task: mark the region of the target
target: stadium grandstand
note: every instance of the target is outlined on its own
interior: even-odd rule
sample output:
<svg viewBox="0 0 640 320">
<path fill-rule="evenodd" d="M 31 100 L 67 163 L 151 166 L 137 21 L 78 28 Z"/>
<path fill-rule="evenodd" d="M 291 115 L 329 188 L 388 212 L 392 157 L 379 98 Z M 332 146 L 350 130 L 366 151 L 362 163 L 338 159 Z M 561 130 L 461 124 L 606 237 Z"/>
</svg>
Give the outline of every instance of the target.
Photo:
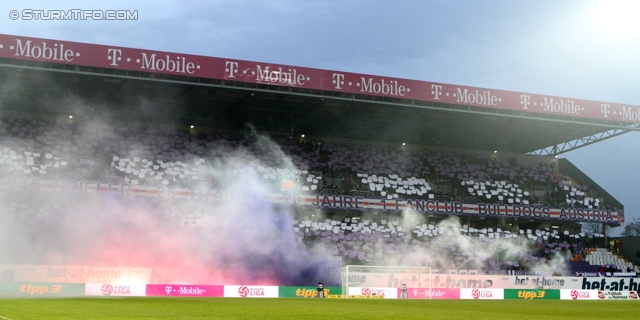
<svg viewBox="0 0 640 320">
<path fill-rule="evenodd" d="M 561 154 L 638 128 L 639 120 L 632 117 L 633 107 L 597 102 L 314 69 L 4 35 L 0 35 L 0 80 L 4 85 L 0 112 L 0 188 L 2 192 L 2 220 L 17 223 L 37 236 L 29 227 L 67 217 L 87 200 L 102 206 L 115 197 L 127 198 L 127 204 L 152 203 L 161 218 L 186 230 L 205 230 L 220 223 L 219 217 L 206 211 L 228 200 L 241 201 L 244 181 L 257 181 L 269 203 L 292 214 L 286 225 L 297 242 L 294 252 L 328 251 L 334 264 L 328 268 L 326 283 L 338 283 L 337 266 L 353 265 L 431 267 L 436 274 L 596 276 L 635 273 L 637 266 L 609 249 L 608 229 L 624 224 L 624 206 Z M 82 264 L 78 257 L 5 255 L 3 263 L 36 264 Z M 38 200 L 58 191 L 76 199 L 44 206 Z M 252 160 L 235 165 L 228 156 L 240 154 Z M 58 243 L 42 241 L 38 250 L 54 250 Z M 619 107 L 624 112 L 607 113 Z M 114 212 L 113 218 L 126 219 Z"/>
</svg>

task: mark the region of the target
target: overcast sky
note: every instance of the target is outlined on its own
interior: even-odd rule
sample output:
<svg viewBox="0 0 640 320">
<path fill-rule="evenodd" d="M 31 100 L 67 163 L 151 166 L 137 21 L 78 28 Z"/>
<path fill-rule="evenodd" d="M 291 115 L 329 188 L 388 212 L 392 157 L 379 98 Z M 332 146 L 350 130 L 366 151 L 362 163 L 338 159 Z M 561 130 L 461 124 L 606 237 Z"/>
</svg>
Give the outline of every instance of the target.
<svg viewBox="0 0 640 320">
<path fill-rule="evenodd" d="M 131 47 L 353 72 L 586 99 L 640 105 L 640 18 L 640 1 L 536 0 L 481 1 L 431 0 L 401 1 L 349 0 L 183 1 L 104 1 L 94 4 L 83 1 L 26 1 L 0 4 L 0 33 Z M 627 222 L 640 216 L 640 133 L 633 132 L 562 155 L 570 160 L 625 205 Z M 24 9 L 47 10 L 90 9 L 109 10 L 137 10 L 139 19 L 132 21 L 54 21 L 10 19 L 10 11 Z"/>
</svg>

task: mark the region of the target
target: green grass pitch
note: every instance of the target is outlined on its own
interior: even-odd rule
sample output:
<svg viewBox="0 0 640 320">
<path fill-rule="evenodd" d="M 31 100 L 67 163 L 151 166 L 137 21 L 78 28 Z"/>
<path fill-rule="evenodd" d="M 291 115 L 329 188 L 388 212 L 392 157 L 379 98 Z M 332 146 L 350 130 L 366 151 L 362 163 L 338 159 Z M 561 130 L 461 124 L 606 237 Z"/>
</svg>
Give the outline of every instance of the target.
<svg viewBox="0 0 640 320">
<path fill-rule="evenodd" d="M 0 320 L 45 319 L 292 319 L 422 319 L 519 319 L 632 319 L 637 317 L 640 311 L 640 301 L 528 301 L 512 300 L 508 301 L 446 300 L 374 300 L 348 299 L 261 299 L 219 298 L 214 299 L 200 298 L 81 298 L 77 299 L 66 299 L 0 300 Z"/>
</svg>

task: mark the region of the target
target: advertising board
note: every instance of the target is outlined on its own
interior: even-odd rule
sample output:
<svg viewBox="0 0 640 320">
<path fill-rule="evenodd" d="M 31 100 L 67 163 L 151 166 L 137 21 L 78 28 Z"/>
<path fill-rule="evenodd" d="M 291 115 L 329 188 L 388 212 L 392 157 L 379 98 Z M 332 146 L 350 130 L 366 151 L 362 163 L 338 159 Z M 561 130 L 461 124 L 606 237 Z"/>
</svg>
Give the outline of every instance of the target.
<svg viewBox="0 0 640 320">
<path fill-rule="evenodd" d="M 146 296 L 179 297 L 224 297 L 224 286 L 220 285 L 192 285 L 170 284 L 163 285 L 146 285 Z"/>
<path fill-rule="evenodd" d="M 554 289 L 504 289 L 504 299 L 534 300 L 538 300 L 545 299 L 547 300 L 552 299 L 560 299 L 560 290 Z"/>
<path fill-rule="evenodd" d="M 386 299 L 398 299 L 398 288 L 380 287 L 350 287 L 349 290 L 348 295 L 353 296 L 382 296 Z"/>
<path fill-rule="evenodd" d="M 598 300 L 598 290 L 590 290 L 568 289 L 560 289 L 560 299 L 563 300 Z"/>
<path fill-rule="evenodd" d="M 419 288 L 407 288 L 407 293 L 408 299 L 460 299 L 460 289 L 456 288 L 435 288 L 431 289 Z M 401 289 L 397 288 L 398 293 L 400 295 Z"/>
<path fill-rule="evenodd" d="M 504 299 L 504 289 L 491 289 L 475 288 L 471 289 L 465 288 L 460 290 L 460 299 L 467 299 L 490 300 L 500 300 Z"/>
<path fill-rule="evenodd" d="M 224 286 L 224 297 L 254 298 L 277 298 L 279 293 L 279 287 L 275 286 L 244 286 L 246 285 L 239 286 L 233 285 L 231 286 Z"/>
<path fill-rule="evenodd" d="M 108 267 L 98 266 L 56 265 L 0 265 L 0 282 L 42 282 L 73 283 L 100 283 L 123 284 L 140 284 L 195 283 L 205 285 L 223 285 L 229 283 L 240 283 L 245 282 L 257 285 L 271 285 L 274 278 L 272 270 L 255 270 L 249 273 L 231 269 L 171 268 Z"/>
<path fill-rule="evenodd" d="M 122 284 L 100 283 L 86 283 L 85 286 L 85 296 L 119 297 L 124 296 L 146 296 L 146 285 L 142 284 Z"/>
<path fill-rule="evenodd" d="M 598 299 L 601 300 L 631 300 L 640 301 L 638 292 L 636 291 L 598 291 Z"/>
<path fill-rule="evenodd" d="M 49 298 L 54 297 L 80 297 L 85 295 L 85 284 L 54 283 L 40 282 L 2 282 L 0 285 L 0 296 L 23 297 L 45 297 Z"/>
<path fill-rule="evenodd" d="M 283 298 L 313 298 L 317 297 L 317 288 L 314 286 L 279 286 L 278 289 L 278 297 Z M 324 293 L 326 298 L 329 295 L 342 295 L 342 287 L 337 287 L 331 286 L 329 287 L 324 287 Z"/>
<path fill-rule="evenodd" d="M 212 79 L 319 90 L 441 103 L 553 115 L 560 115 L 582 118 L 634 123 L 640 123 L 640 107 L 631 105 L 501 90 L 388 77 L 250 61 L 193 55 L 159 51 L 65 41 L 0 34 L 0 57 L 4 58 L 130 71 Z"/>
</svg>

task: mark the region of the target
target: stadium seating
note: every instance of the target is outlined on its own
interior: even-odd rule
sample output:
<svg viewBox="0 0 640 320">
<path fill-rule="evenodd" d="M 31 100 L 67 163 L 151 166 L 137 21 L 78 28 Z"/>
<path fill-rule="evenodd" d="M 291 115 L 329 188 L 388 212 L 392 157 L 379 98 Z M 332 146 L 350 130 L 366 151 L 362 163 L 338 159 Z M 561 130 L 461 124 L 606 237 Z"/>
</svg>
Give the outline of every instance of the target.
<svg viewBox="0 0 640 320">
<path fill-rule="evenodd" d="M 413 265 L 431 266 L 443 272 L 448 272 L 455 269 L 474 270 L 478 273 L 519 274 L 526 274 L 538 272 L 560 272 L 557 268 L 552 271 L 546 263 L 554 259 L 561 262 L 583 250 L 583 239 L 581 235 L 555 230 L 521 230 L 514 232 L 497 228 L 485 228 L 479 229 L 468 225 L 424 223 L 403 231 L 401 220 L 357 220 L 346 219 L 346 222 L 327 219 L 323 222 L 316 222 L 309 220 L 296 221 L 293 227 L 301 242 L 311 245 L 320 244 L 333 251 L 336 258 L 348 264 L 384 265 L 388 263 L 409 263 Z M 505 249 L 516 245 L 522 250 L 512 251 Z M 566 268 L 563 272 L 571 275 L 573 270 Z M 410 253 L 426 253 L 415 257 Z"/>
<path fill-rule="evenodd" d="M 599 208 L 601 201 L 590 197 L 588 186 L 580 186 L 567 177 L 557 173 L 553 161 L 519 165 L 515 159 L 503 162 L 473 153 L 438 150 L 403 150 L 386 147 L 329 142 L 319 143 L 287 138 L 267 139 L 221 132 L 215 133 L 190 131 L 160 126 L 149 127 L 118 123 L 107 126 L 99 122 L 72 120 L 61 117 L 47 121 L 39 117 L 4 115 L 0 119 L 0 177 L 26 177 L 48 179 L 115 180 L 138 185 L 162 185 L 188 188 L 195 185 L 218 188 L 225 177 L 237 179 L 245 174 L 257 176 L 273 191 L 289 190 L 305 193 L 331 193 L 374 196 L 388 199 L 401 198 L 441 199 L 473 202 Z M 379 264 L 390 260 L 401 261 L 407 256 L 426 248 L 435 253 L 411 262 L 448 270 L 455 269 L 476 270 L 487 273 L 544 271 L 545 262 L 560 257 L 568 261 L 567 273 L 596 272 L 600 266 L 610 264 L 622 270 L 631 264 L 599 249 L 583 253 L 584 235 L 555 230 L 503 230 L 495 228 L 424 223 L 404 231 L 400 220 L 387 218 L 378 220 L 356 220 L 313 222 L 309 220 L 297 221 L 293 227 L 301 243 L 313 246 L 321 244 L 331 250 L 336 258 L 350 264 Z M 526 243 L 529 249 L 506 255 L 497 251 L 488 257 L 472 250 L 463 243 L 470 240 L 477 246 L 492 248 L 505 240 Z M 188 227 L 206 226 L 213 219 L 196 210 L 181 217 L 179 223 Z M 253 164 L 239 166 L 224 161 L 229 156 L 241 157 Z M 16 205 L 11 211 L 14 217 L 21 217 L 25 209 Z"/>
<path fill-rule="evenodd" d="M 249 171 L 260 176 L 273 191 L 281 191 L 284 181 L 290 181 L 290 190 L 305 193 L 329 193 L 366 195 L 390 199 L 399 198 L 437 199 L 492 203 L 600 208 L 600 200 L 589 197 L 587 186 L 578 186 L 567 177 L 554 173 L 554 162 L 520 165 L 513 159 L 503 163 L 472 153 L 419 150 L 405 150 L 329 142 L 323 144 L 286 138 L 274 138 L 275 145 L 261 138 L 253 139 L 231 134 L 199 132 L 160 127 L 145 128 L 123 123 L 110 125 L 60 118 L 48 121 L 32 116 L 3 116 L 0 120 L 0 135 L 4 138 L 0 147 L 0 173 L 50 179 L 71 176 L 84 180 L 117 179 L 135 185 L 157 185 L 185 187 L 200 183 L 212 188 L 218 187 L 210 169 L 230 154 L 254 157 L 258 165 L 251 168 L 226 168 L 228 175 L 236 174 L 241 170 Z"/>
<path fill-rule="evenodd" d="M 614 267 L 614 269 L 621 270 L 619 271 L 625 270 L 629 267 L 633 266 L 632 262 L 628 262 L 621 258 L 613 254 L 605 248 L 594 248 L 594 250 L 590 250 L 585 259 L 586 262 L 593 266 L 605 266 L 610 265 Z"/>
</svg>

